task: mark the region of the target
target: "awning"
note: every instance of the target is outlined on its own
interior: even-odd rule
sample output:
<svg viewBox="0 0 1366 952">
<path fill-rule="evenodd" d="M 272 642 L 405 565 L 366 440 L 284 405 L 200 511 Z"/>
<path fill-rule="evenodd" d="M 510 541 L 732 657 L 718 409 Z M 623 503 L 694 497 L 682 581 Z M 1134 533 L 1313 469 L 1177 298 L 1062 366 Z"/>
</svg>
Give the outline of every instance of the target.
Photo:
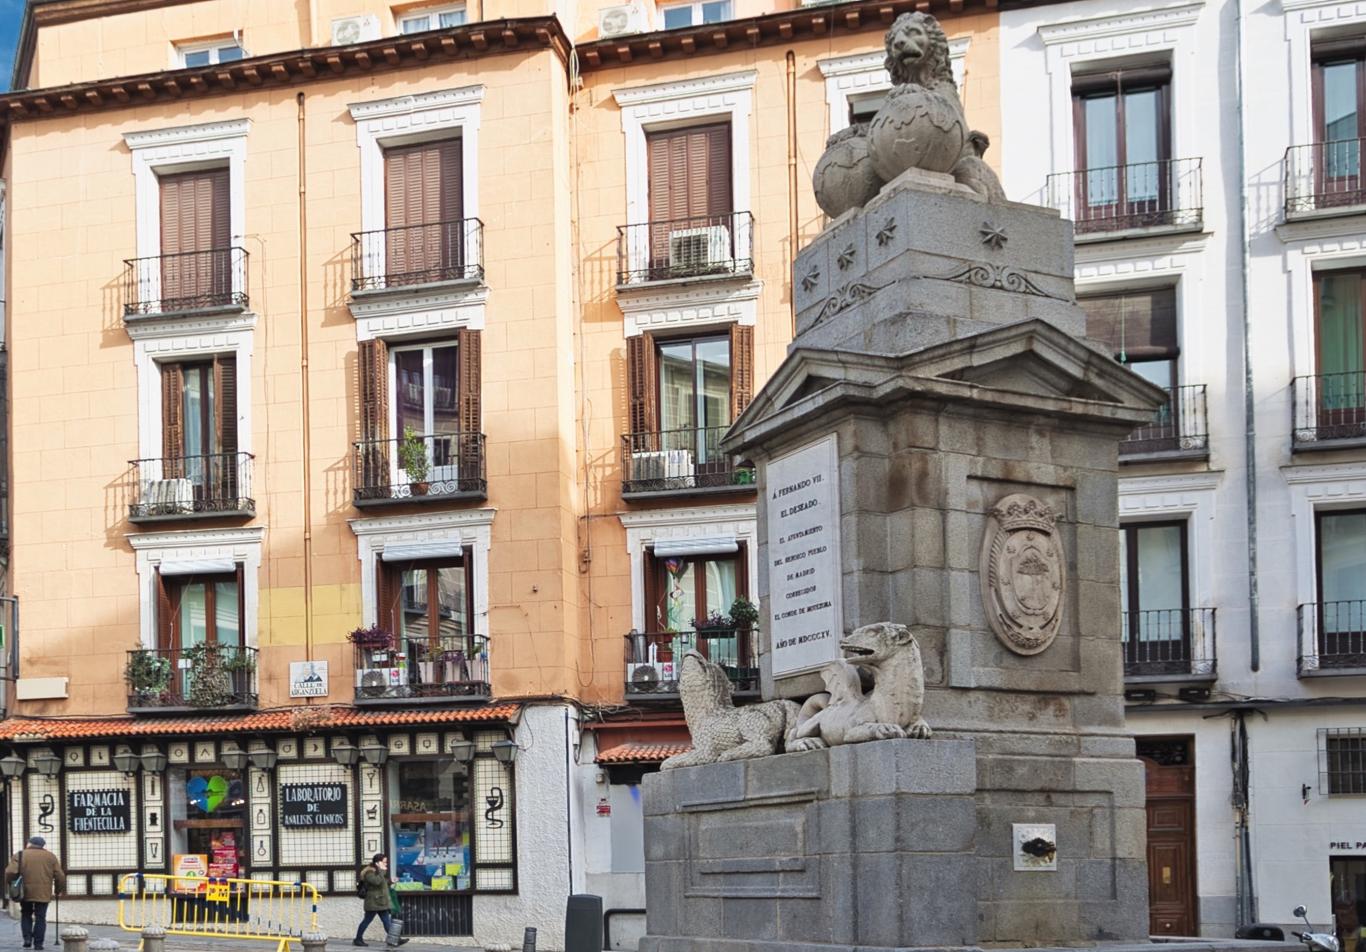
<svg viewBox="0 0 1366 952">
<path fill-rule="evenodd" d="M 716 537 L 693 538 L 657 541 L 652 548 L 655 558 L 663 558 L 710 555 L 734 553 L 738 551 L 738 543 L 734 536 Z"/>
<path fill-rule="evenodd" d="M 164 577 L 217 574 L 234 574 L 237 568 L 236 563 L 230 560 L 184 560 L 180 561 L 162 561 L 158 567 L 159 574 Z"/>
<path fill-rule="evenodd" d="M 443 558 L 457 558 L 463 554 L 463 547 L 459 541 L 432 542 L 386 545 L 380 554 L 381 562 L 396 562 Z"/>
</svg>

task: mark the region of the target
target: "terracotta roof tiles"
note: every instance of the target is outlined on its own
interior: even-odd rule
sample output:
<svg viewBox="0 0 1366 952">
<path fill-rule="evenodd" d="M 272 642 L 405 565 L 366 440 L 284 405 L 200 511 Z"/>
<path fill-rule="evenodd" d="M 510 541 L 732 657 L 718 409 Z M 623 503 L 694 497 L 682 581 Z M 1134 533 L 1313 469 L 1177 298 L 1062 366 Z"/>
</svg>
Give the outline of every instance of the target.
<svg viewBox="0 0 1366 952">
<path fill-rule="evenodd" d="M 692 746 L 685 742 L 646 743 L 636 742 L 626 742 L 599 751 L 595 759 L 598 764 L 640 764 L 659 763 L 672 756 L 690 751 Z"/>
</svg>

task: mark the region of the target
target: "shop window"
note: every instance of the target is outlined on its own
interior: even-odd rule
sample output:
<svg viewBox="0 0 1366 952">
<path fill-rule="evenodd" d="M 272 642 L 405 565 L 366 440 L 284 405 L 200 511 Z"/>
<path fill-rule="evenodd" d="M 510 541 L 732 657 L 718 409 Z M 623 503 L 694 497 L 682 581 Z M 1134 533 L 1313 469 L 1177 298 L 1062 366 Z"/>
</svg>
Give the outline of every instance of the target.
<svg viewBox="0 0 1366 952">
<path fill-rule="evenodd" d="M 447 759 L 439 761 L 411 760 L 391 762 L 389 766 L 390 816 L 392 839 L 392 869 L 400 891 L 435 891 L 468 890 L 472 888 L 472 843 L 471 782 L 469 765 Z"/>
<path fill-rule="evenodd" d="M 1362 928 L 1366 920 L 1366 857 L 1358 856 L 1335 856 L 1330 858 L 1330 891 L 1333 901 L 1333 918 L 1336 936 L 1342 952 L 1361 952 L 1366 949 L 1366 929 Z"/>
<path fill-rule="evenodd" d="M 241 878 L 248 865 L 246 822 L 248 807 L 245 783 L 242 772 L 221 767 L 207 766 L 189 768 L 172 766 L 167 773 L 170 849 L 173 870 L 200 869 L 212 877 Z"/>
<path fill-rule="evenodd" d="M 732 0 L 705 0 L 698 2 L 668 5 L 660 8 L 663 16 L 663 26 L 666 30 L 713 23 L 719 23 L 732 18 Z"/>
<path fill-rule="evenodd" d="M 1319 597 L 1318 616 L 1318 651 L 1321 666 L 1349 666 L 1366 665 L 1366 510 L 1330 511 L 1316 513 L 1316 566 Z"/>
</svg>

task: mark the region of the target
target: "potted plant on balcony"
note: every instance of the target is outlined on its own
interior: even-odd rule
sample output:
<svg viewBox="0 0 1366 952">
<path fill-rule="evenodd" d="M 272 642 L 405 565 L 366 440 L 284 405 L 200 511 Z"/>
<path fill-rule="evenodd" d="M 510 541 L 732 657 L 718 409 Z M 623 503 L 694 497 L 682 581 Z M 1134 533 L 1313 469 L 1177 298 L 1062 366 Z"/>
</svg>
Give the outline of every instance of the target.
<svg viewBox="0 0 1366 952">
<path fill-rule="evenodd" d="M 403 436 L 398 447 L 398 463 L 408 481 L 413 496 L 426 496 L 428 489 L 428 465 L 426 441 L 410 427 L 405 427 Z"/>
<path fill-rule="evenodd" d="M 229 674 L 232 682 L 234 697 L 244 700 L 255 694 L 253 681 L 256 668 L 256 660 L 254 655 L 245 648 L 240 646 L 230 650 L 220 647 L 220 652 L 226 652 L 223 663 L 224 670 Z"/>
<path fill-rule="evenodd" d="M 131 652 L 125 670 L 125 678 L 129 688 L 130 698 L 135 705 L 161 704 L 169 690 L 171 675 L 171 665 L 169 659 L 160 655 L 154 651 L 144 649 Z"/>
<path fill-rule="evenodd" d="M 751 629 L 759 619 L 759 613 L 757 606 L 744 595 L 737 597 L 732 604 L 729 611 L 731 626 L 737 629 Z"/>
<path fill-rule="evenodd" d="M 182 652 L 183 665 L 189 673 L 185 700 L 189 706 L 201 708 L 220 707 L 237 701 L 233 691 L 233 676 L 227 667 L 227 660 L 224 655 L 223 647 L 216 644 L 200 643 Z"/>
</svg>

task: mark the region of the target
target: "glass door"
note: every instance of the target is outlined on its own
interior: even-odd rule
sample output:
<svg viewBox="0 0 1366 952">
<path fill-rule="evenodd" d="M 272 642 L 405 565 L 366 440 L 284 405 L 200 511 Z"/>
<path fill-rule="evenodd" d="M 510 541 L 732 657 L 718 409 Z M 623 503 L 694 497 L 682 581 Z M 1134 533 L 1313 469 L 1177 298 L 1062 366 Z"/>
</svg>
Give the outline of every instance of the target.
<svg viewBox="0 0 1366 952">
<path fill-rule="evenodd" d="M 1138 227 L 1163 223 L 1166 212 L 1172 207 L 1168 169 L 1167 90 L 1166 83 L 1127 84 L 1120 76 L 1107 88 L 1092 88 L 1077 94 L 1075 107 L 1080 175 L 1077 223 L 1108 221 L 1111 228 Z"/>
<path fill-rule="evenodd" d="M 686 455 L 686 462 L 666 459 L 666 464 L 689 470 L 675 474 L 697 477 L 701 486 L 706 476 L 728 477 L 728 464 L 718 448 L 719 440 L 731 423 L 731 367 L 730 340 L 728 336 L 663 341 L 658 346 L 659 406 L 662 450 Z"/>
<path fill-rule="evenodd" d="M 458 480 L 461 438 L 458 388 L 458 348 L 455 343 L 422 345 L 391 349 L 394 378 L 394 432 L 401 442 L 411 433 L 423 441 L 428 470 L 427 479 L 439 489 Z M 399 459 L 401 453 L 395 453 L 396 483 L 423 483 L 402 469 Z"/>
</svg>

